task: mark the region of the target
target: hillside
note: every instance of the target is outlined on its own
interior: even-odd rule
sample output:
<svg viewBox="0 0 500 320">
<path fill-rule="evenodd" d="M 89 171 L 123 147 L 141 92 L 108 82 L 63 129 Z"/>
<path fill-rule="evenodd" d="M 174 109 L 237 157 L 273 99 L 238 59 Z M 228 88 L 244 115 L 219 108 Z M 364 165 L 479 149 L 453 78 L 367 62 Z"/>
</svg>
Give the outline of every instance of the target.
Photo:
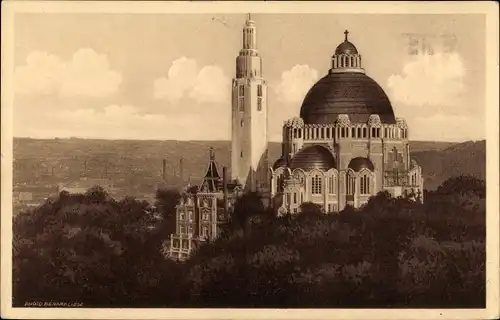
<svg viewBox="0 0 500 320">
<path fill-rule="evenodd" d="M 85 174 L 90 177 L 108 177 L 118 188 L 133 188 L 128 192 L 141 193 L 153 192 L 162 176 L 162 159 L 166 160 L 167 166 L 166 175 L 168 184 L 175 187 L 182 187 L 190 178 L 192 183 L 198 183 L 205 171 L 210 147 L 214 149 L 219 166 L 228 166 L 230 162 L 230 141 L 151 141 L 127 140 L 56 139 L 44 140 L 21 138 L 14 138 L 14 184 L 26 182 L 40 184 L 48 184 L 74 180 Z M 484 180 L 485 170 L 485 141 L 458 144 L 443 142 L 411 141 L 413 156 L 422 167 L 426 181 L 426 188 L 433 189 L 449 177 L 462 174 L 470 174 Z M 269 155 L 272 164 L 281 154 L 281 143 L 270 143 Z"/>
<path fill-rule="evenodd" d="M 422 167 L 425 181 L 424 185 L 426 189 L 432 190 L 436 188 L 447 179 L 454 176 L 458 176 L 464 174 L 470 175 L 480 179 L 485 180 L 486 164 L 486 142 L 484 140 L 476 142 L 470 141 L 454 145 L 442 150 L 430 150 L 415 152 L 411 155 Z"/>
</svg>

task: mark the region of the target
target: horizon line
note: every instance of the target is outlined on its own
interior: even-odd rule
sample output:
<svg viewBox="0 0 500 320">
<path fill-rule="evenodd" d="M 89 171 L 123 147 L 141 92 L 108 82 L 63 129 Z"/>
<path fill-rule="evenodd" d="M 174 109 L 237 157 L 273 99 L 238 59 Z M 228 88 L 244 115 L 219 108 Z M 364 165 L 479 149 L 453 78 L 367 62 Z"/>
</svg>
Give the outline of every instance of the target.
<svg viewBox="0 0 500 320">
<path fill-rule="evenodd" d="M 123 138 L 108 138 L 86 137 L 47 137 L 39 138 L 35 137 L 17 136 L 13 136 L 13 139 L 20 139 L 43 140 L 95 140 L 118 141 L 166 141 L 189 142 L 212 142 L 216 141 L 225 142 L 230 142 L 232 139 L 192 139 L 188 140 L 170 139 L 159 139 Z M 486 141 L 485 137 L 477 139 L 459 140 L 423 140 L 419 139 L 413 140 L 408 140 L 415 142 L 433 142 L 452 143 L 456 143 L 475 142 Z M 283 143 L 283 141 L 275 140 L 271 140 L 267 142 L 278 143 Z"/>
</svg>

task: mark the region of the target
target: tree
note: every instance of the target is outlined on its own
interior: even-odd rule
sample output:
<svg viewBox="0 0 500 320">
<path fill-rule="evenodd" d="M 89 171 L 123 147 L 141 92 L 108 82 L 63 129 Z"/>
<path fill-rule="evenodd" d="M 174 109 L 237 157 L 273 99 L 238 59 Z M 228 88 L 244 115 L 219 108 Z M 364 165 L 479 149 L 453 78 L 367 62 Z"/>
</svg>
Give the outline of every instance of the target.
<svg viewBox="0 0 500 320">
<path fill-rule="evenodd" d="M 320 205 L 310 202 L 305 202 L 300 205 L 300 211 L 299 216 L 304 217 L 317 217 L 321 215 L 322 215 L 322 210 Z"/>
<path fill-rule="evenodd" d="M 176 207 L 178 204 L 181 197 L 180 193 L 174 189 L 158 189 L 156 193 L 156 197 L 155 206 L 161 216 L 162 222 L 161 226 L 158 231 L 159 234 L 163 234 L 169 236 L 175 232 L 176 222 Z"/>
<path fill-rule="evenodd" d="M 231 216 L 231 220 L 233 228 L 238 228 L 247 229 L 249 220 L 252 216 L 261 215 L 265 213 L 265 209 L 263 204 L 261 195 L 256 192 L 251 192 L 243 194 L 240 198 L 238 198 L 234 206 L 234 209 Z"/>
<path fill-rule="evenodd" d="M 26 300 L 51 301 L 65 301 L 69 299 L 94 306 L 107 306 L 120 305 L 145 300 L 148 296 L 148 291 L 154 289 L 160 283 L 164 273 L 158 269 L 164 259 L 155 246 L 165 234 L 160 237 L 155 232 L 162 224 L 162 220 L 156 220 L 152 217 L 153 211 L 148 203 L 127 197 L 118 203 L 97 188 L 92 188 L 83 195 L 70 195 L 62 192 L 56 200 L 49 200 L 30 214 L 22 214 L 14 217 L 13 267 L 15 305 L 22 305 Z"/>
<path fill-rule="evenodd" d="M 486 190 L 485 181 L 479 179 L 472 176 L 464 175 L 459 176 L 450 178 L 445 181 L 438 188 L 436 193 L 444 195 L 447 194 L 464 194 L 471 193 L 476 195 L 481 198 L 485 198 Z"/>
</svg>

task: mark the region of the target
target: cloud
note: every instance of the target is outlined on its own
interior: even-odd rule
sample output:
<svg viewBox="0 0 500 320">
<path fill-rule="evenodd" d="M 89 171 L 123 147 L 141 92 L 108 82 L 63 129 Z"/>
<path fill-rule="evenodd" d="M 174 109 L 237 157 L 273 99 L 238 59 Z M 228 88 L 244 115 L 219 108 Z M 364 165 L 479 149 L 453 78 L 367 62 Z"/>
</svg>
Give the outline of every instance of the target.
<svg viewBox="0 0 500 320">
<path fill-rule="evenodd" d="M 17 94 L 31 95 L 41 95 L 58 94 L 64 97 L 84 96 L 97 97 L 109 96 L 117 91 L 122 81 L 122 77 L 121 73 L 111 69 L 107 56 L 102 54 L 97 53 L 91 49 L 84 48 L 79 50 L 74 53 L 69 61 L 63 61 L 57 56 L 46 52 L 36 51 L 29 54 L 26 60 L 26 65 L 15 68 L 14 79 L 15 90 Z"/>
<path fill-rule="evenodd" d="M 465 87 L 463 83 L 466 72 L 465 66 L 462 58 L 457 52 L 451 53 L 439 53 L 432 55 L 418 55 L 405 65 L 401 73 L 390 76 L 387 82 L 391 98 L 394 102 L 398 102 L 423 109 L 426 107 L 443 106 L 454 106 L 460 101 L 461 95 L 464 91 Z"/>
<path fill-rule="evenodd" d="M 217 66 L 206 66 L 199 70 L 195 60 L 183 57 L 174 61 L 168 72 L 168 76 L 154 80 L 154 97 L 157 99 L 164 99 L 174 104 L 185 98 L 189 98 L 193 99 L 199 103 L 216 103 L 229 102 L 230 86 L 230 81 L 221 68 Z"/>
<path fill-rule="evenodd" d="M 289 104 L 296 104 L 301 102 L 310 88 L 314 85 L 318 78 L 318 74 L 317 70 L 311 68 L 307 65 L 296 65 L 291 69 L 283 72 L 281 76 L 281 81 L 276 88 L 277 99 L 282 102 Z"/>
</svg>

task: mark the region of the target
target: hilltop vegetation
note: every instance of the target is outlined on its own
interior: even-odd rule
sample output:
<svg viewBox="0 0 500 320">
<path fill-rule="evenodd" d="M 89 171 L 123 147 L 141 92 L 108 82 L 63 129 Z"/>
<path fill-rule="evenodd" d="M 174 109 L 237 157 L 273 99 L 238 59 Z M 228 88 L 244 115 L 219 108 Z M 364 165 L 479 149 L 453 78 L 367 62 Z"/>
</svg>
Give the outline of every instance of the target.
<svg viewBox="0 0 500 320">
<path fill-rule="evenodd" d="M 360 210 L 348 208 L 337 214 L 321 214 L 314 205 L 304 204 L 303 213 L 297 216 L 276 217 L 262 207 L 257 195 L 249 194 L 240 200 L 221 238 L 202 247 L 184 264 L 163 259 L 162 248 L 171 231 L 175 205 L 180 194 L 173 190 L 162 190 L 157 193 L 158 215 L 151 208 L 151 204 L 131 198 L 116 201 L 99 188 L 90 189 L 85 195 L 72 196 L 64 193 L 31 212 L 22 213 L 14 217 L 13 286 L 14 306 L 23 306 L 26 301 L 82 301 L 85 307 L 248 307 L 437 307 L 484 308 L 485 302 L 485 182 L 472 177 L 461 176 L 447 180 L 437 191 L 426 192 L 424 205 L 404 199 L 392 199 L 383 193 L 371 198 L 368 204 Z"/>
<path fill-rule="evenodd" d="M 137 193 L 154 193 L 157 184 L 162 178 L 162 159 L 167 160 L 167 184 L 173 187 L 182 188 L 191 177 L 191 183 L 198 183 L 205 173 L 210 146 L 214 149 L 219 166 L 230 166 L 230 141 L 152 141 L 64 139 L 40 140 L 15 138 L 14 143 L 14 157 L 16 161 L 14 171 L 14 183 L 18 183 L 36 180 L 37 184 L 76 180 L 83 175 L 85 166 L 89 177 L 108 177 L 118 187 L 125 188 L 135 184 L 138 188 Z M 485 141 L 461 143 L 410 141 L 412 156 L 422 166 L 426 189 L 433 190 L 450 177 L 462 175 L 470 175 L 485 180 Z M 277 143 L 269 143 L 269 159 L 271 164 L 281 156 L 281 145 Z M 183 174 L 181 178 L 179 160 L 183 157 Z"/>
</svg>

